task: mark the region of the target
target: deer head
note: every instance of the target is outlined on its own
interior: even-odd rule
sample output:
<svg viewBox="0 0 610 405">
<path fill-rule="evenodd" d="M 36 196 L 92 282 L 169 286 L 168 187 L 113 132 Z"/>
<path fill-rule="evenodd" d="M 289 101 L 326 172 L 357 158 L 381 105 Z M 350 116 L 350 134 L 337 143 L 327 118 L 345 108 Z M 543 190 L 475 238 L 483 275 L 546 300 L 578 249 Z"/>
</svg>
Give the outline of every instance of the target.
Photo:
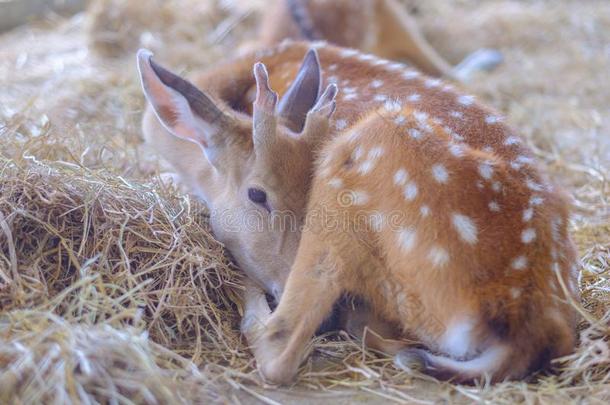
<svg viewBox="0 0 610 405">
<path fill-rule="evenodd" d="M 252 116 L 231 109 L 225 102 L 215 99 L 186 80 L 155 63 L 150 52 L 141 49 L 138 53 L 138 66 L 145 95 L 163 129 L 147 136 L 170 136 L 191 142 L 200 148 L 205 169 L 203 175 L 197 176 L 197 187 L 210 210 L 210 222 L 216 237 L 223 242 L 243 270 L 269 292 L 279 299 L 298 246 L 312 172 L 315 148 L 329 131 L 329 120 L 335 109 L 336 85 L 330 85 L 320 96 L 321 70 L 315 49 L 307 52 L 296 78 L 281 99 L 270 87 L 266 66 L 261 63 L 254 64 L 256 95 Z M 161 153 L 178 168 L 181 158 L 170 142 Z"/>
</svg>

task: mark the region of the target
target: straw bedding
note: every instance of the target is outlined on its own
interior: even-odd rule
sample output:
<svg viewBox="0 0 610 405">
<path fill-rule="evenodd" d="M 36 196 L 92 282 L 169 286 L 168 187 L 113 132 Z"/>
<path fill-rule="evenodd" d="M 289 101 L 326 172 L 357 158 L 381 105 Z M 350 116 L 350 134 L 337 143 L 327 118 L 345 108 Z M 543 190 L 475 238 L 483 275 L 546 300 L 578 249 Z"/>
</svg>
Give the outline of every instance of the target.
<svg viewBox="0 0 610 405">
<path fill-rule="evenodd" d="M 575 210 L 571 226 L 581 254 L 580 285 L 583 297 L 579 347 L 574 354 L 557 361 L 552 372 L 532 377 L 529 381 L 470 387 L 455 386 L 393 369 L 391 360 L 366 351 L 344 334 L 318 337 L 313 345 L 314 355 L 305 365 L 292 391 L 264 387 L 257 377 L 252 359 L 238 332 L 241 276 L 209 232 L 205 207 L 174 184 L 163 163 L 142 145 L 139 128 L 143 102 L 135 75 L 133 51 L 143 45 L 153 49 L 161 60 L 184 72 L 213 62 L 252 37 L 263 2 L 176 0 L 126 3 L 116 0 L 100 0 L 86 13 L 66 21 L 56 16 L 0 36 L 0 403 L 68 402 L 113 403 L 327 401 L 468 402 L 475 400 L 509 403 L 516 401 L 560 403 L 587 398 L 593 403 L 610 401 L 610 221 L 608 177 L 610 173 L 610 52 L 610 6 L 602 1 L 504 1 L 406 1 L 435 47 L 454 62 L 480 46 L 500 48 L 507 60 L 496 72 L 479 76 L 467 89 L 508 115 L 555 179 L 573 193 Z"/>
</svg>

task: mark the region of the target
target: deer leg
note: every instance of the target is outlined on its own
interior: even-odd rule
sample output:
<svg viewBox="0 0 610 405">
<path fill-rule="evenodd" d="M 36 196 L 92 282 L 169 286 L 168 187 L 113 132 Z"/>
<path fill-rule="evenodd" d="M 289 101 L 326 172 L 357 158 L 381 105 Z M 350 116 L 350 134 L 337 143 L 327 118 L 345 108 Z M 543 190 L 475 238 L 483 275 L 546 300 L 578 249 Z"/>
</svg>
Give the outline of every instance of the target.
<svg viewBox="0 0 610 405">
<path fill-rule="evenodd" d="M 343 318 L 342 322 L 346 331 L 351 335 L 362 341 L 366 348 L 378 351 L 390 356 L 393 356 L 408 346 L 408 342 L 401 340 L 401 335 L 399 327 L 378 317 L 368 305 L 362 302 L 357 302 L 352 305 L 347 304 L 343 309 L 342 314 Z"/>
<path fill-rule="evenodd" d="M 379 13 L 380 29 L 378 41 L 381 50 L 380 54 L 385 57 L 405 59 L 426 73 L 435 76 L 454 78 L 452 66 L 441 56 L 435 50 L 424 37 L 418 28 L 414 19 L 394 0 L 382 0 L 379 5 Z"/>
<path fill-rule="evenodd" d="M 305 230 L 284 291 L 277 308 L 266 323 L 262 333 L 255 343 L 255 354 L 262 377 L 268 382 L 282 384 L 292 382 L 306 351 L 307 345 L 317 328 L 332 311 L 333 305 L 340 295 L 341 291 L 339 280 L 342 267 L 340 260 L 331 253 L 328 246 L 310 231 Z"/>
<path fill-rule="evenodd" d="M 262 334 L 265 324 L 271 316 L 271 311 L 267 302 L 265 293 L 261 288 L 248 278 L 244 281 L 245 289 L 242 296 L 244 307 L 244 311 L 240 327 L 242 333 L 253 350 L 255 358 L 257 358 L 256 346 L 254 344 Z"/>
</svg>

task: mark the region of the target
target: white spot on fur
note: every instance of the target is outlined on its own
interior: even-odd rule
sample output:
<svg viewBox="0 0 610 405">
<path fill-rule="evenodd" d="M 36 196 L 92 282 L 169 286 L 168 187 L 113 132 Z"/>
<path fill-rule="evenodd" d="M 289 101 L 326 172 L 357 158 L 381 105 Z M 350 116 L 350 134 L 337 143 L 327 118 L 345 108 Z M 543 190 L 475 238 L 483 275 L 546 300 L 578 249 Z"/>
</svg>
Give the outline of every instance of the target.
<svg viewBox="0 0 610 405">
<path fill-rule="evenodd" d="M 371 82 L 371 87 L 374 88 L 381 88 L 379 87 L 383 86 L 384 82 L 381 80 L 376 79 Z"/>
<path fill-rule="evenodd" d="M 454 213 L 452 216 L 452 223 L 462 240 L 470 244 L 475 244 L 477 241 L 477 236 L 478 232 L 477 227 L 473 220 L 467 216 L 462 215 Z"/>
<path fill-rule="evenodd" d="M 394 122 L 398 125 L 402 125 L 406 122 L 406 118 L 404 116 L 400 115 L 398 115 L 394 120 Z"/>
<path fill-rule="evenodd" d="M 544 198 L 539 196 L 534 196 L 530 198 L 529 203 L 532 206 L 536 206 L 540 205 L 544 202 Z"/>
<path fill-rule="evenodd" d="M 383 147 L 379 146 L 378 146 L 371 148 L 371 149 L 368 153 L 368 158 L 371 159 L 377 159 L 384 155 L 385 152 Z"/>
<path fill-rule="evenodd" d="M 395 185 L 399 186 L 403 186 L 406 182 L 408 179 L 408 175 L 407 171 L 403 168 L 399 168 L 395 173 L 393 178 L 394 182 Z"/>
<path fill-rule="evenodd" d="M 459 104 L 466 106 L 469 106 L 473 104 L 474 102 L 474 97 L 470 95 L 460 95 L 457 100 Z"/>
<path fill-rule="evenodd" d="M 449 254 L 444 248 L 437 246 L 433 246 L 429 251 L 427 256 L 432 265 L 436 267 L 442 267 L 449 263 Z"/>
<path fill-rule="evenodd" d="M 450 114 L 451 117 L 459 119 L 463 119 L 464 118 L 464 114 L 462 112 L 458 111 L 451 111 Z"/>
<path fill-rule="evenodd" d="M 363 157 L 364 153 L 364 148 L 360 145 L 359 145 L 353 150 L 352 155 L 352 159 L 356 161 Z"/>
<path fill-rule="evenodd" d="M 424 205 L 420 207 L 420 213 L 422 217 L 427 217 L 430 213 L 430 208 L 426 205 Z"/>
<path fill-rule="evenodd" d="M 346 58 L 354 56 L 358 54 L 358 51 L 357 51 L 353 49 L 344 49 L 339 52 L 339 53 L 342 57 Z"/>
<path fill-rule="evenodd" d="M 364 191 L 360 190 L 359 190 L 352 191 L 353 203 L 353 205 L 364 205 L 368 203 L 370 199 L 370 197 L 368 193 Z"/>
<path fill-rule="evenodd" d="M 332 188 L 337 189 L 342 188 L 344 183 L 342 179 L 335 177 L 329 180 L 329 184 Z"/>
<path fill-rule="evenodd" d="M 437 79 L 429 78 L 425 80 L 424 85 L 427 88 L 434 88 L 440 86 L 441 82 L 442 83 L 440 79 Z"/>
<path fill-rule="evenodd" d="M 493 115 L 488 115 L 487 117 L 486 115 L 485 122 L 488 124 L 495 124 L 501 121 L 501 118 L 497 116 Z"/>
<path fill-rule="evenodd" d="M 449 176 L 447 171 L 443 164 L 436 164 L 432 166 L 432 173 L 435 180 L 440 183 L 447 183 Z"/>
<path fill-rule="evenodd" d="M 375 101 L 380 102 L 384 102 L 388 97 L 386 95 L 382 94 L 378 94 L 372 99 Z"/>
<path fill-rule="evenodd" d="M 404 65 L 398 62 L 395 62 L 391 63 L 387 66 L 386 67 L 387 69 L 395 71 L 402 70 L 404 67 Z"/>
<path fill-rule="evenodd" d="M 421 136 L 422 135 L 420 130 L 413 128 L 411 128 L 407 130 L 407 133 L 414 139 L 419 139 Z"/>
<path fill-rule="evenodd" d="M 534 212 L 533 208 L 527 208 L 527 209 L 523 211 L 523 213 L 522 218 L 524 222 L 529 222 L 533 218 Z"/>
<path fill-rule="evenodd" d="M 408 71 L 407 71 L 402 74 L 402 77 L 407 80 L 411 80 L 416 78 L 420 76 L 420 73 L 416 71 L 412 70 Z"/>
<path fill-rule="evenodd" d="M 398 242 L 401 249 L 404 253 L 408 253 L 414 248 L 416 241 L 416 232 L 414 228 L 403 228 L 398 232 Z"/>
<path fill-rule="evenodd" d="M 389 112 L 398 112 L 402 109 L 402 104 L 397 100 L 386 100 L 384 104 L 384 109 Z"/>
<path fill-rule="evenodd" d="M 420 94 L 416 93 L 413 93 L 407 97 L 407 101 L 410 102 L 416 102 L 420 101 L 421 97 Z"/>
<path fill-rule="evenodd" d="M 530 243 L 536 239 L 536 233 L 535 229 L 531 228 L 527 228 L 529 229 L 524 230 L 521 235 L 521 239 L 523 243 L 528 244 Z"/>
<path fill-rule="evenodd" d="M 493 175 L 493 167 L 488 163 L 483 163 L 479 165 L 478 170 L 480 175 L 485 179 L 490 179 Z"/>
<path fill-rule="evenodd" d="M 500 212 L 501 209 L 500 208 L 499 204 L 495 201 L 491 201 L 488 205 L 490 211 L 495 212 Z"/>
<path fill-rule="evenodd" d="M 337 64 L 331 64 L 328 68 L 329 71 L 335 71 L 337 68 Z"/>
<path fill-rule="evenodd" d="M 460 157 L 464 156 L 464 152 L 465 153 L 464 149 L 461 145 L 454 143 L 450 143 L 449 148 L 450 153 L 455 157 Z"/>
<path fill-rule="evenodd" d="M 544 189 L 544 187 L 530 178 L 529 178 L 527 179 L 526 180 L 526 185 L 530 190 L 535 191 L 543 191 Z"/>
<path fill-rule="evenodd" d="M 376 57 L 374 55 L 370 54 L 360 54 L 359 56 L 358 54 L 358 59 L 362 61 L 371 61 L 376 59 Z"/>
<path fill-rule="evenodd" d="M 355 100 L 359 97 L 357 93 L 350 93 L 348 94 L 344 94 L 343 99 L 343 100 L 347 101 L 351 101 Z"/>
<path fill-rule="evenodd" d="M 418 188 L 416 184 L 413 182 L 408 183 L 405 188 L 403 193 L 406 200 L 410 201 L 414 200 L 417 196 L 418 192 Z"/>
<path fill-rule="evenodd" d="M 456 358 L 462 358 L 472 353 L 473 349 L 473 343 L 471 339 L 471 333 L 476 324 L 474 320 L 468 317 L 467 318 L 451 322 L 450 327 L 445 332 L 441 338 L 440 345 L 442 352 Z"/>
<path fill-rule="evenodd" d="M 347 126 L 347 121 L 344 119 L 340 119 L 336 121 L 335 125 L 337 129 L 341 130 L 346 128 Z"/>
<path fill-rule="evenodd" d="M 524 256 L 519 256 L 512 261 L 511 266 L 513 269 L 518 270 L 522 270 L 526 268 L 528 263 L 527 258 Z"/>
<path fill-rule="evenodd" d="M 561 226 L 563 222 L 561 218 L 559 217 L 555 217 L 551 222 L 551 234 L 553 241 L 558 242 L 560 238 L 560 236 Z"/>
<path fill-rule="evenodd" d="M 417 123 L 421 125 L 421 124 L 426 122 L 429 117 L 429 115 L 425 112 L 415 110 L 413 113 L 414 118 L 419 122 Z"/>
<path fill-rule="evenodd" d="M 366 160 L 358 166 L 357 171 L 360 175 L 365 175 L 371 172 L 374 168 L 376 164 L 376 162 L 372 160 Z"/>
<path fill-rule="evenodd" d="M 520 139 L 514 136 L 511 136 L 505 139 L 507 140 L 504 141 L 504 145 L 510 146 L 513 145 L 520 143 Z"/>
<path fill-rule="evenodd" d="M 512 298 L 515 299 L 519 298 L 522 292 L 523 291 L 519 288 L 516 288 L 514 287 L 510 289 L 510 293 Z"/>
<path fill-rule="evenodd" d="M 496 181 L 492 183 L 492 190 L 495 192 L 500 192 L 502 189 L 502 185 L 501 183 Z"/>
</svg>

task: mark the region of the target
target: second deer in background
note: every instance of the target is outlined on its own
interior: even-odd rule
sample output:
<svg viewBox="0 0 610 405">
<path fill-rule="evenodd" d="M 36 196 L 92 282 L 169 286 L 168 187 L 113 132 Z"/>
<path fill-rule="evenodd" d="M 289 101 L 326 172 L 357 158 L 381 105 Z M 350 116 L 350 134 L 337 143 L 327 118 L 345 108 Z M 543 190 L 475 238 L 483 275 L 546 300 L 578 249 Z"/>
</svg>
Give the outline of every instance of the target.
<svg viewBox="0 0 610 405">
<path fill-rule="evenodd" d="M 490 70 L 502 62 L 502 55 L 498 51 L 490 49 L 480 49 L 469 55 L 457 66 L 453 66 L 442 57 L 426 40 L 414 20 L 397 0 L 363 0 L 359 1 L 347 0 L 274 0 L 267 6 L 261 25 L 258 45 L 264 48 L 275 45 L 285 39 L 316 41 L 323 40 L 340 46 L 352 48 L 384 58 L 407 62 L 429 75 L 454 79 L 458 81 L 468 81 L 475 72 L 483 70 Z"/>
</svg>

